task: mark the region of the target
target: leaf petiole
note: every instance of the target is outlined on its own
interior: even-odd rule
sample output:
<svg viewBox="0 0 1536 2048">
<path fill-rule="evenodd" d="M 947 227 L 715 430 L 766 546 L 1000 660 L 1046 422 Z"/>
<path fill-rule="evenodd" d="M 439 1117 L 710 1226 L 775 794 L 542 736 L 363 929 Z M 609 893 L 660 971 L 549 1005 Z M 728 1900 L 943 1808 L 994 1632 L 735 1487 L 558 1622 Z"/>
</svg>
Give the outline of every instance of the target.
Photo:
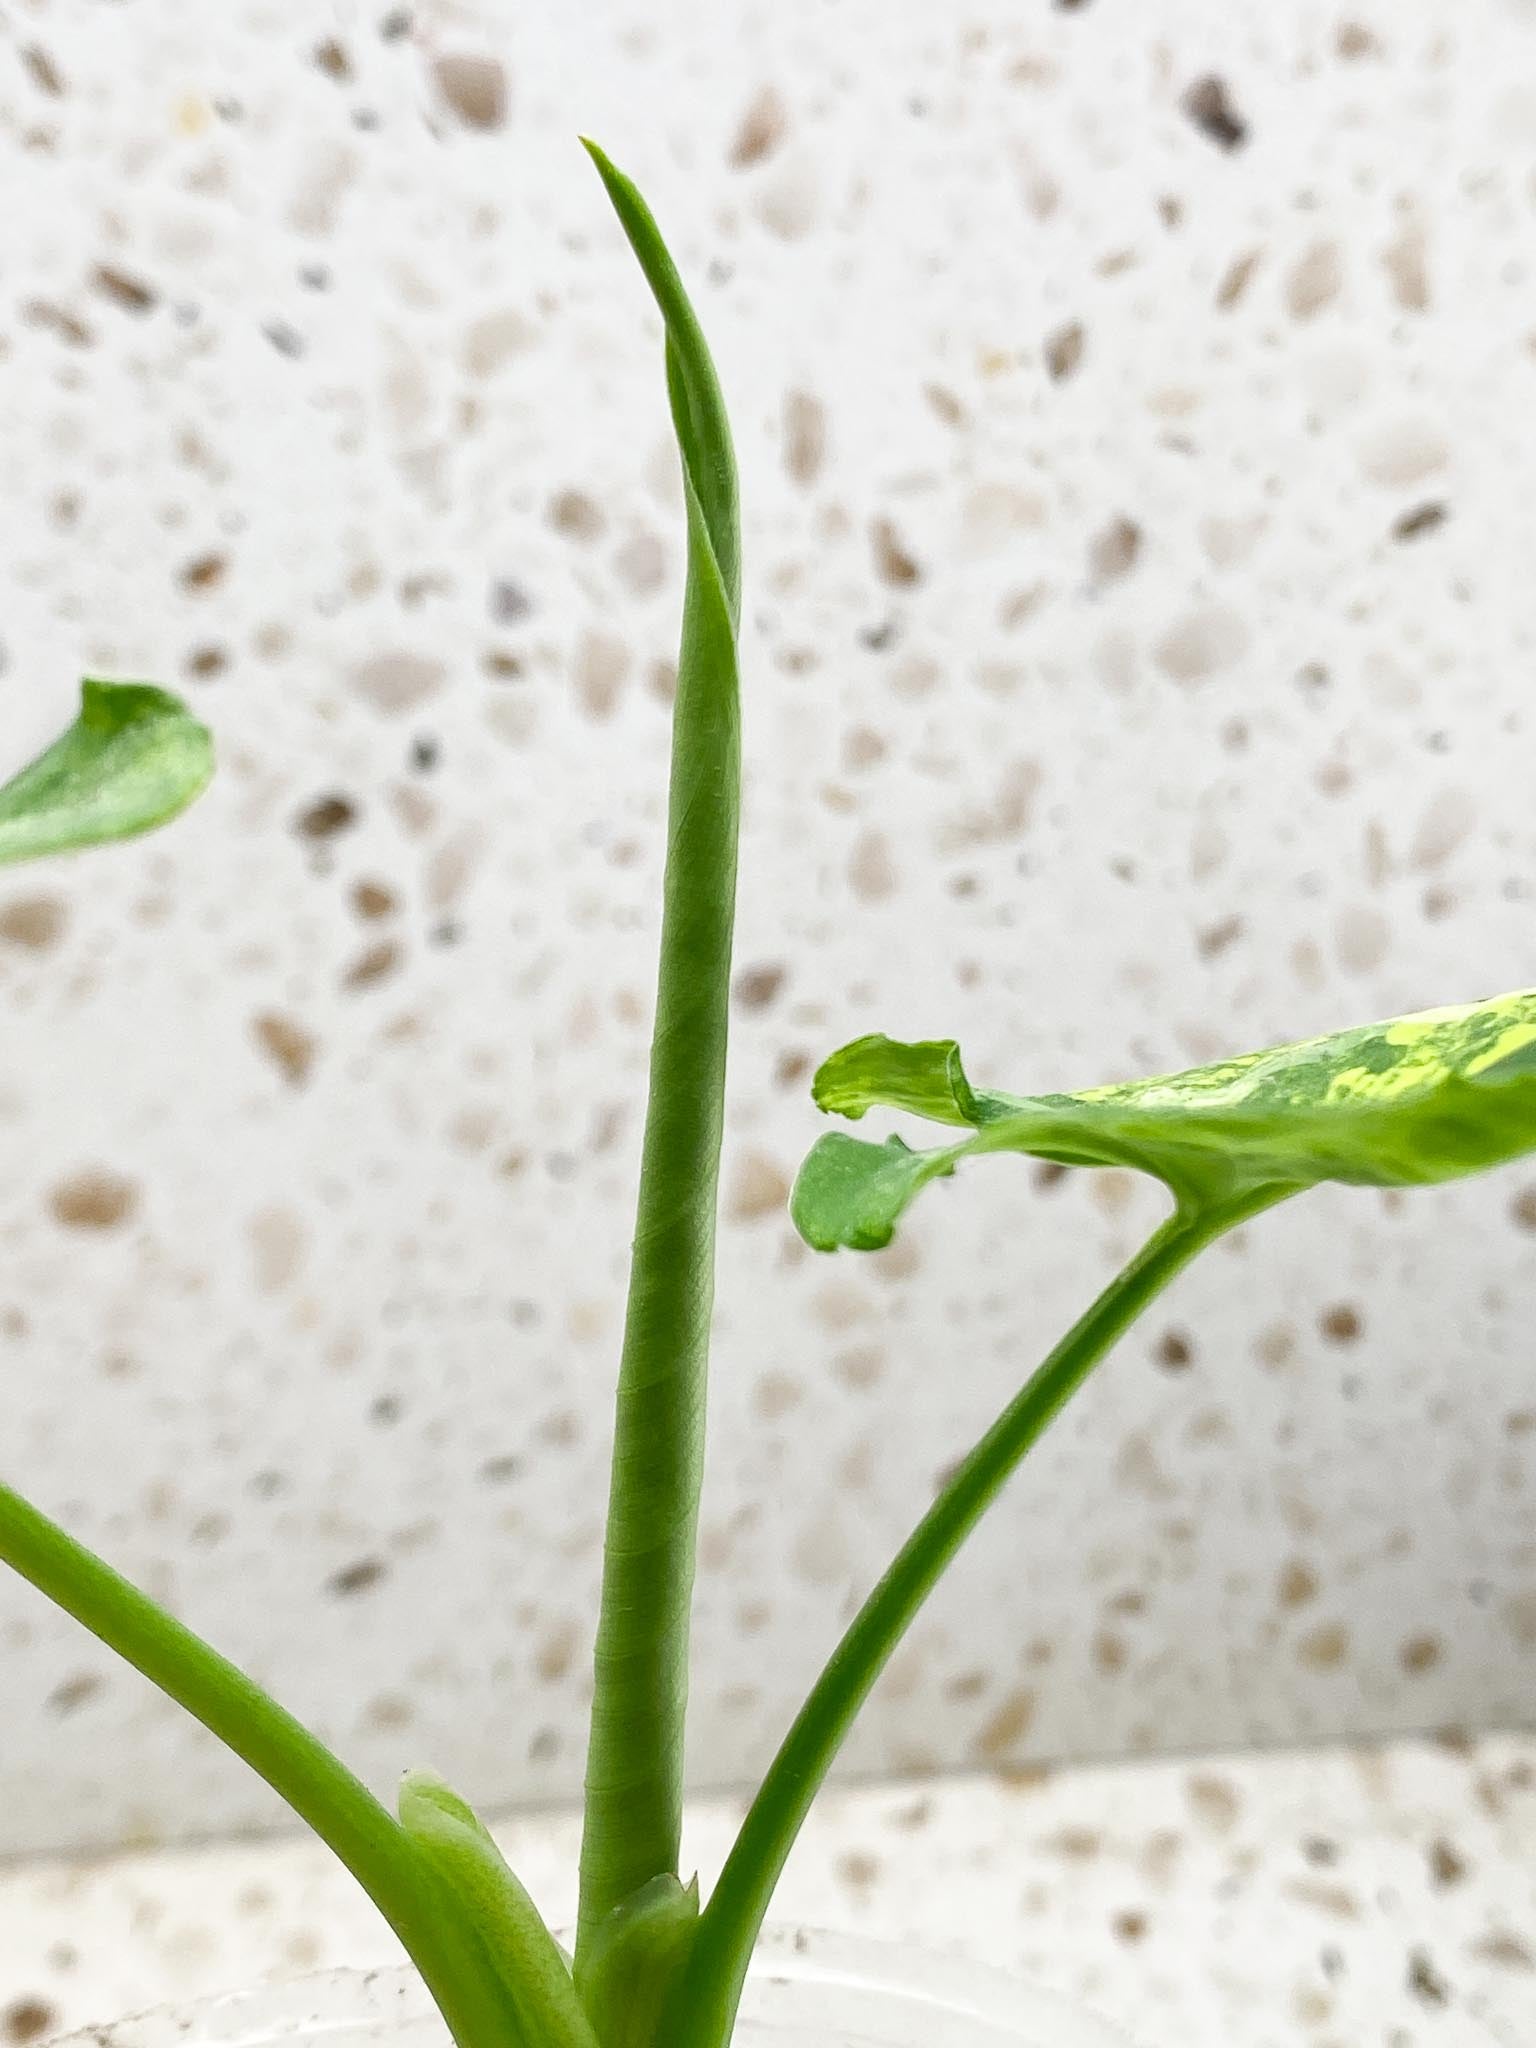
<svg viewBox="0 0 1536 2048">
<path fill-rule="evenodd" d="M 1096 1365 L 1163 1288 L 1213 1239 L 1292 1192 L 1267 1189 L 1225 1207 L 1176 1210 L 1096 1299 L 954 1472 L 847 1630 L 768 1770 L 703 1913 L 693 1951 L 661 2038 L 672 2048 L 727 2048 L 755 1943 L 786 1859 L 854 1718 L 934 1586 L 1014 1470 Z"/>
</svg>

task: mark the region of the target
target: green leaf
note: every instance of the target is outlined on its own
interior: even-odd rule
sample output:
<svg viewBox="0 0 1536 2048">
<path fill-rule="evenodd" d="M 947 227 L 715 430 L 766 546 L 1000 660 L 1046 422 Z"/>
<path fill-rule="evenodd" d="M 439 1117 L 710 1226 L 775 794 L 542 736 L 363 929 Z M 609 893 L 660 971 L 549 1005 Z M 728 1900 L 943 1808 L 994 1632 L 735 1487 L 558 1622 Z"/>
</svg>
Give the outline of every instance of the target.
<svg viewBox="0 0 1536 2048">
<path fill-rule="evenodd" d="M 681 460 L 687 527 L 687 566 L 673 730 L 660 962 L 639 1192 L 618 1393 L 587 1771 L 577 1963 L 609 1914 L 660 1875 L 678 1876 L 690 1616 L 702 1465 L 738 842 L 740 747 L 737 655 L 740 549 L 735 466 L 725 406 L 703 334 L 655 221 L 635 187 L 594 145 L 587 145 L 664 321 L 667 389 Z"/>
<path fill-rule="evenodd" d="M 84 680 L 81 707 L 75 723 L 41 755 L 0 788 L 0 865 L 137 835 L 168 821 L 189 805 L 209 783 L 214 765 L 212 735 L 174 696 L 150 684 Z"/>
<path fill-rule="evenodd" d="M 408 1772 L 398 1794 L 401 1827 L 458 1902 L 497 1966 L 527 2048 L 598 2048 L 598 2041 L 578 2000 L 566 1960 L 531 1899 L 468 1804 L 432 1773 Z"/>
<path fill-rule="evenodd" d="M 825 1061 L 813 1080 L 813 1098 L 821 1109 L 856 1119 L 877 1104 L 948 1124 L 975 1125 L 985 1120 L 986 1108 L 973 1092 L 963 1072 L 958 1046 L 952 1041 L 903 1043 L 876 1034 L 851 1043 Z"/>
<path fill-rule="evenodd" d="M 1062 1094 L 1019 1097 L 973 1091 L 952 1040 L 906 1045 L 880 1037 L 862 1038 L 831 1056 L 815 1078 L 817 1104 L 855 1119 L 877 1105 L 971 1127 L 974 1135 L 957 1144 L 913 1153 L 897 1138 L 879 1145 L 832 1134 L 821 1139 L 804 1164 L 791 1200 L 792 1216 L 805 1239 L 818 1249 L 875 1248 L 889 1241 L 899 1216 L 921 1187 L 973 1154 L 1010 1150 L 1069 1165 L 1130 1167 L 1161 1178 L 1184 1208 L 1209 1209 L 1269 1190 L 1279 1197 L 1326 1180 L 1383 1187 L 1435 1183 L 1494 1167 L 1536 1148 L 1536 992 L 1528 989 L 1469 1006 L 1439 1009 L 1286 1045 L 1170 1075 Z"/>
<path fill-rule="evenodd" d="M 878 1250 L 890 1242 L 901 1213 L 929 1179 L 951 1175 L 958 1147 L 916 1152 L 895 1135 L 877 1145 L 832 1132 L 820 1139 L 803 1164 L 791 1197 L 791 1216 L 802 1235 L 816 1249 Z"/>
<path fill-rule="evenodd" d="M 576 1989 L 603 2048 L 656 2048 L 664 2006 L 691 1953 L 699 1925 L 699 1892 L 696 1878 L 686 1887 L 676 1877 L 666 1873 L 650 1881 L 635 1896 L 612 1910 L 598 1929 L 576 1973 Z"/>
</svg>

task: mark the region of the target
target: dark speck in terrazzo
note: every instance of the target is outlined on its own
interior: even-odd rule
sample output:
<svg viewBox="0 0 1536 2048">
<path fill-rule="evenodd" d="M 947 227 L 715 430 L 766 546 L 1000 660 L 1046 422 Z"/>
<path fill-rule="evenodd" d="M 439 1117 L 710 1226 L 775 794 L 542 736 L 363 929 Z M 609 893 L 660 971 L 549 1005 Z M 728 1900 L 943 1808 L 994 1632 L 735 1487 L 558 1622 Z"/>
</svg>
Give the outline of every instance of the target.
<svg viewBox="0 0 1536 2048">
<path fill-rule="evenodd" d="M 1434 1964 L 1426 1949 L 1418 1947 L 1409 1952 L 1407 1970 L 1407 1988 L 1424 2005 L 1434 2008 L 1444 2008 L 1450 2001 L 1451 1993 L 1449 1985 Z"/>
<path fill-rule="evenodd" d="M 490 614 L 497 624 L 507 625 L 515 623 L 527 617 L 533 609 L 531 599 L 521 585 L 509 578 L 503 577 L 492 581 L 490 596 Z"/>
<path fill-rule="evenodd" d="M 291 359 L 301 358 L 305 354 L 306 344 L 303 336 L 287 322 L 280 320 L 273 320 L 262 325 L 261 331 L 270 344 L 281 354 Z"/>
<path fill-rule="evenodd" d="M 1063 382 L 1072 376 L 1081 364 L 1085 352 L 1086 336 L 1083 324 L 1073 320 L 1056 329 L 1047 337 L 1044 347 L 1046 367 L 1052 382 Z"/>
<path fill-rule="evenodd" d="M 327 77 L 340 85 L 352 82 L 353 68 L 345 47 L 336 38 L 328 38 L 316 45 L 313 54 L 316 67 Z"/>
<path fill-rule="evenodd" d="M 72 1714 L 98 1696 L 104 1690 L 104 1682 L 96 1673 L 80 1673 L 63 1681 L 49 1693 L 46 1704 L 50 1712 L 61 1717 Z"/>
<path fill-rule="evenodd" d="M 6 2041 L 15 2048 L 24 2048 L 57 2030 L 61 2023 L 60 2015 L 50 2003 L 38 1996 L 25 1995 L 15 1999 L 0 2010 L 0 2028 Z"/>
<path fill-rule="evenodd" d="M 1202 133 L 1224 150 L 1233 151 L 1242 146 L 1248 135 L 1247 122 L 1238 111 L 1229 88 L 1224 80 L 1212 73 L 1195 81 L 1186 91 L 1181 102 L 1182 110 Z"/>
<path fill-rule="evenodd" d="M 1157 1361 L 1164 1370 L 1177 1373 L 1188 1369 L 1194 1359 L 1194 1347 L 1186 1334 L 1178 1329 L 1169 1329 L 1163 1334 L 1156 1348 Z"/>
<path fill-rule="evenodd" d="M 19 53 L 23 66 L 35 87 L 49 97 L 62 98 L 67 90 L 63 77 L 51 55 L 38 44 L 30 44 L 22 47 Z"/>
<path fill-rule="evenodd" d="M 328 840 L 356 823 L 358 815 L 357 808 L 350 799 L 339 793 L 328 793 L 307 804 L 295 820 L 294 830 L 301 836 L 314 841 Z"/>
<path fill-rule="evenodd" d="M 112 265 L 101 264 L 96 266 L 91 275 L 91 282 L 94 289 L 124 311 L 140 315 L 151 311 L 158 302 L 159 293 L 143 280 Z"/>
<path fill-rule="evenodd" d="M 509 94 L 505 69 L 497 59 L 486 55 L 458 52 L 440 56 L 433 67 L 436 84 L 444 101 L 463 126 L 474 131 L 486 132 L 500 128 L 507 119 Z"/>
<path fill-rule="evenodd" d="M 357 1596 L 376 1587 L 388 1574 L 388 1566 L 384 1560 L 374 1557 L 366 1557 L 336 1571 L 326 1582 L 326 1590 L 335 1597 L 344 1598 Z"/>
<path fill-rule="evenodd" d="M 1410 540 L 1432 531 L 1444 524 L 1449 519 L 1449 508 L 1442 502 L 1431 500 L 1403 514 L 1392 524 L 1392 538 L 1398 542 Z"/>
<path fill-rule="evenodd" d="M 1353 1344 L 1363 1333 L 1363 1323 L 1359 1311 L 1349 1303 L 1338 1303 L 1327 1308 L 1319 1318 L 1319 1327 L 1324 1337 L 1331 1343 L 1339 1345 Z"/>
</svg>

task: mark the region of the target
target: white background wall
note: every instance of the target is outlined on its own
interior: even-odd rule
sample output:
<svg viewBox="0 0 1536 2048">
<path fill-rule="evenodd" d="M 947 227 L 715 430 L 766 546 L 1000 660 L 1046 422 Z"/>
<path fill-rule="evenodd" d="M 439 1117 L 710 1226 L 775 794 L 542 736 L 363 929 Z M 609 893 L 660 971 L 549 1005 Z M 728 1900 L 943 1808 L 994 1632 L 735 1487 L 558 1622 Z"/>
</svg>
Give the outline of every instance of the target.
<svg viewBox="0 0 1536 2048">
<path fill-rule="evenodd" d="M 979 1080 L 1021 1089 L 1090 1082 L 1536 979 L 1531 754 L 1536 8 L 1510 0 L 1116 4 L 473 6 L 76 4 L 11 7 L 0 47 L 0 554 L 6 748 L 18 757 L 64 720 L 82 668 L 181 684 L 219 733 L 224 774 L 198 812 L 160 840 L 13 878 L 0 893 L 4 1471 L 269 1682 L 379 1784 L 425 1760 L 493 1804 L 575 1791 L 648 1006 L 680 523 L 653 318 L 573 133 L 586 126 L 642 179 L 696 288 L 737 417 L 746 502 L 748 810 L 714 1424 L 699 1619 L 695 1777 L 731 1781 L 760 1765 L 841 1623 L 952 1459 L 1158 1211 L 1152 1193 L 1111 1174 L 1051 1186 L 1007 1160 L 930 1198 L 899 1248 L 872 1261 L 817 1261 L 793 1241 L 779 1198 L 815 1130 L 808 1067 L 855 1032 L 959 1033 Z M 1521 1718 L 1536 1668 L 1535 1174 L 1404 1199 L 1325 1191 L 1209 1258 L 1094 1384 L 971 1549 L 863 1723 L 849 1760 L 864 1770 Z M 260 1788 L 28 1590 L 0 1584 L 1 1850 L 219 1830 L 273 1818 Z"/>
</svg>

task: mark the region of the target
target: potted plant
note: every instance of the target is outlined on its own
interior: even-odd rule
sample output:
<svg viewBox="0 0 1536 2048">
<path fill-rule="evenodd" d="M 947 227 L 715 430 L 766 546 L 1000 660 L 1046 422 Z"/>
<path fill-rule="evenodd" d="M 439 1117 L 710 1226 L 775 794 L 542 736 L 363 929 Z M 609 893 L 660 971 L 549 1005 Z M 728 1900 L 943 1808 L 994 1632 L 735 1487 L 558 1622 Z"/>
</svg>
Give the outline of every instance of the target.
<svg viewBox="0 0 1536 2048">
<path fill-rule="evenodd" d="M 726 412 L 702 332 L 652 216 L 632 183 L 588 145 L 666 327 L 666 382 L 682 463 L 688 541 L 656 1010 L 594 1671 L 578 1925 L 567 1954 L 465 1801 L 430 1773 L 408 1772 L 393 1816 L 321 1744 L 242 1674 L 15 1493 L 0 1487 L 0 1557 L 96 1633 L 256 1768 L 355 1874 L 399 1936 L 415 1969 L 267 1994 L 117 2031 L 119 2048 L 151 2048 L 192 2031 L 217 2039 L 449 2030 L 458 2048 L 724 2048 L 762 2038 L 978 2048 L 983 2041 L 1094 2048 L 1110 2037 L 1088 2018 L 1040 2009 L 1031 1992 L 942 1964 L 870 1963 L 836 1943 L 760 1941 L 779 1872 L 846 1732 L 905 1630 L 979 1518 L 1073 1391 L 1162 1288 L 1214 1238 L 1324 1179 L 1389 1187 L 1439 1181 L 1491 1167 L 1536 1147 L 1536 990 L 1343 1032 L 1174 1075 L 1075 1091 L 1012 1095 L 974 1087 L 954 1043 L 862 1038 L 828 1058 L 813 1084 L 820 1107 L 854 1120 L 879 1107 L 949 1125 L 958 1136 L 928 1150 L 828 1133 L 810 1151 L 791 1198 L 795 1225 L 819 1251 L 882 1247 L 915 1195 L 974 1155 L 1013 1151 L 1071 1165 L 1132 1167 L 1162 1180 L 1172 1199 L 1167 1219 L 1078 1321 L 946 1482 L 844 1636 L 771 1765 L 707 1901 L 680 1867 L 683 1732 L 711 1302 L 737 852 L 739 543 L 736 476 Z M 208 735 L 172 699 L 145 686 L 87 685 L 81 725 L 0 793 L 0 859 L 15 859 L 145 828 L 189 802 L 210 771 Z"/>
</svg>

